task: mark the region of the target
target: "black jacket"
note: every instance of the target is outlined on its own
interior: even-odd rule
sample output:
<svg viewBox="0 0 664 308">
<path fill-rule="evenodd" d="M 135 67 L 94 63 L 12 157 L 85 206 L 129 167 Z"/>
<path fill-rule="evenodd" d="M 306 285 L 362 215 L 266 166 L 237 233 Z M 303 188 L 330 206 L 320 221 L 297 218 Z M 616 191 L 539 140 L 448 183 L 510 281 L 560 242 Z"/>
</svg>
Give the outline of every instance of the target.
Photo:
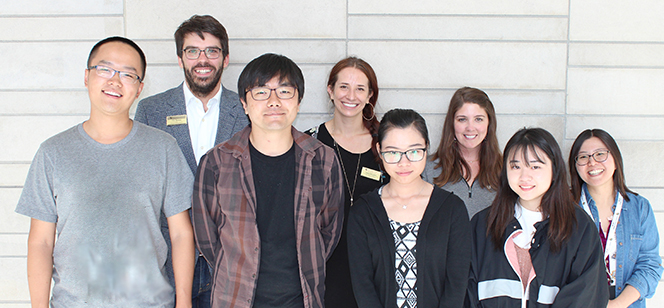
<svg viewBox="0 0 664 308">
<path fill-rule="evenodd" d="M 535 224 L 536 231 L 529 251 L 536 277 L 530 283 L 528 307 L 592 307 L 605 308 L 608 301 L 608 288 L 601 244 L 594 224 L 583 210 L 576 206 L 576 226 L 571 236 L 563 245 L 560 251 L 556 253 L 551 252 L 547 234 L 549 223 L 548 219 Z M 501 249 L 495 249 L 493 242 L 486 236 L 488 208 L 474 216 L 471 222 L 473 241 L 472 259 L 466 307 L 520 307 L 523 290 L 521 281 L 506 256 L 504 244 Z M 516 231 L 522 228 L 514 218 L 508 225 L 503 236 L 503 243 Z"/>
<path fill-rule="evenodd" d="M 467 211 L 463 202 L 454 195 L 435 186 L 420 224 L 416 245 L 417 274 L 416 289 L 418 307 L 462 307 L 468 278 L 470 249 L 470 227 Z M 361 196 L 351 209 L 348 221 L 348 246 L 352 283 L 358 306 L 370 308 L 385 307 L 396 307 L 397 285 L 395 275 L 395 244 L 388 217 L 377 190 Z"/>
</svg>

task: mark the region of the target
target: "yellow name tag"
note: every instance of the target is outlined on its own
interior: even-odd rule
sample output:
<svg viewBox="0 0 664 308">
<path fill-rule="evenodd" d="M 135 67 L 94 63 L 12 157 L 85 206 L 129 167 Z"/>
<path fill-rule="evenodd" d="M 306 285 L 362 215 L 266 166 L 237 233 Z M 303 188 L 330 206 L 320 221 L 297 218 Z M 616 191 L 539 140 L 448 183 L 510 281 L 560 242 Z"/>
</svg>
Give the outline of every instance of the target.
<svg viewBox="0 0 664 308">
<path fill-rule="evenodd" d="M 185 115 L 177 115 L 173 116 L 167 116 L 166 118 L 167 126 L 180 125 L 187 124 L 187 116 Z"/>
<path fill-rule="evenodd" d="M 371 169 L 366 167 L 362 167 L 361 172 L 361 176 L 367 178 L 377 181 L 380 181 L 381 175 L 382 173 L 379 171 Z"/>
</svg>

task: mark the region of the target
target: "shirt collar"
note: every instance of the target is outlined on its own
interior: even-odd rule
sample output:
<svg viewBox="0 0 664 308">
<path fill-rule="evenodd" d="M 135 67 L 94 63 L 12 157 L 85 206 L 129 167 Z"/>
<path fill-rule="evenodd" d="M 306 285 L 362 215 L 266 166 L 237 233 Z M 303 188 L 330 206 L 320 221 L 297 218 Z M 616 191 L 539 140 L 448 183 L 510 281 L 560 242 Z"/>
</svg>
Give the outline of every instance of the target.
<svg viewBox="0 0 664 308">
<path fill-rule="evenodd" d="M 593 199 L 588 190 L 587 183 L 583 183 L 582 185 L 582 189 L 585 194 L 586 200 L 588 204 L 588 205 L 592 205 L 596 207 L 595 203 Z M 616 192 L 612 209 L 613 210 L 616 205 L 618 201 L 619 195 L 620 194 L 617 190 Z"/>
<path fill-rule="evenodd" d="M 243 153 L 248 152 L 248 148 L 249 136 L 251 132 L 251 126 L 249 125 L 222 144 L 219 148 L 228 153 L 232 153 L 236 157 L 243 155 Z M 296 154 L 299 155 L 300 150 L 310 155 L 316 155 L 315 151 L 320 147 L 324 146 L 324 144 L 316 139 L 308 135 L 297 130 L 295 127 L 291 126 L 291 133 L 293 137 L 293 140 L 296 145 Z"/>
<path fill-rule="evenodd" d="M 196 97 L 190 90 L 185 80 L 183 87 L 184 96 L 187 106 L 189 106 L 194 103 L 199 104 L 202 108 L 202 104 L 201 100 Z M 222 92 L 224 88 L 220 86 L 219 90 L 218 91 L 208 102 L 208 110 L 212 107 L 218 105 L 221 99 Z"/>
</svg>

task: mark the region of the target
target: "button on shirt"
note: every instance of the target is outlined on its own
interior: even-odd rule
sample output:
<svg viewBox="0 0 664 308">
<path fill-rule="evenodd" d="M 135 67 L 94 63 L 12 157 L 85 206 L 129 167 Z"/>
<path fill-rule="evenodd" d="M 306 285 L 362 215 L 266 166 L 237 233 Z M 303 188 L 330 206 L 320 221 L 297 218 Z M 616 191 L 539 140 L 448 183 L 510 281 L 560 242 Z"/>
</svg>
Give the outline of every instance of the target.
<svg viewBox="0 0 664 308">
<path fill-rule="evenodd" d="M 202 156 L 215 145 L 215 142 L 219 118 L 219 106 L 222 92 L 222 88 L 208 101 L 207 106 L 208 110 L 205 113 L 202 101 L 193 95 L 187 85 L 183 87 L 186 106 L 187 120 L 188 128 L 197 165 Z"/>
</svg>

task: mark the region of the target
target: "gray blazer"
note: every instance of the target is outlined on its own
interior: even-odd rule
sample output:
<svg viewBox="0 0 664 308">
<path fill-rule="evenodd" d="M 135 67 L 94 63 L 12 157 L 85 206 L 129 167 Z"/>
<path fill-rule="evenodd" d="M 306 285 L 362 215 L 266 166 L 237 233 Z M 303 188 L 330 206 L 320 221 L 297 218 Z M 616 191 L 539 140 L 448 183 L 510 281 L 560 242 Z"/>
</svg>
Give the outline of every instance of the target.
<svg viewBox="0 0 664 308">
<path fill-rule="evenodd" d="M 179 86 L 141 100 L 138 104 L 134 120 L 159 129 L 168 133 L 175 138 L 193 173 L 195 174 L 197 167 L 190 136 L 188 125 L 177 125 L 167 126 L 166 117 L 186 114 L 186 108 L 183 89 L 184 83 Z M 248 119 L 244 112 L 238 94 L 222 86 L 223 88 L 221 99 L 218 126 L 215 141 L 215 145 L 227 140 L 248 125 Z"/>
</svg>

